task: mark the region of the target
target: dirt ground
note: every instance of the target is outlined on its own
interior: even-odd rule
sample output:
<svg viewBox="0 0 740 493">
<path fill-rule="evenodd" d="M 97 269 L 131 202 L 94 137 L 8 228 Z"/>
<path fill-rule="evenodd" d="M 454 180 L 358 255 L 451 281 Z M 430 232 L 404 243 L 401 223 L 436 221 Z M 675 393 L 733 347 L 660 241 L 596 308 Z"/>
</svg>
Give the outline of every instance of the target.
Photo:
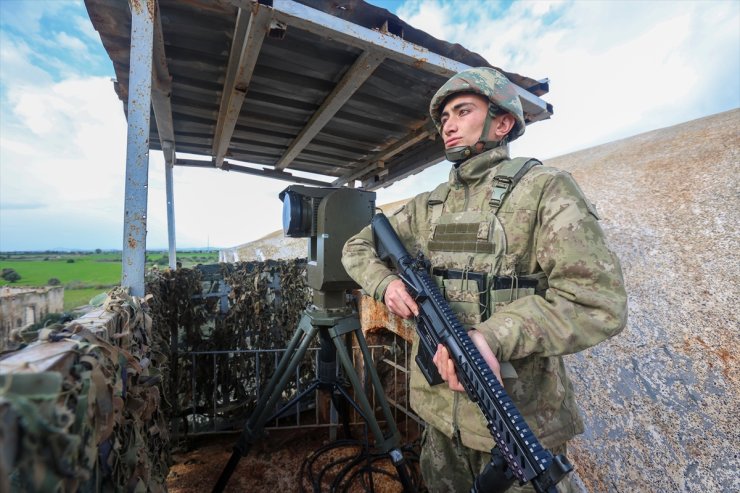
<svg viewBox="0 0 740 493">
<path fill-rule="evenodd" d="M 270 431 L 249 453 L 246 457 L 242 457 L 227 486 L 225 492 L 259 492 L 272 490 L 281 493 L 331 491 L 331 483 L 351 461 L 361 453 L 362 448 L 341 438 L 333 443 L 329 441 L 328 429 L 309 430 L 286 430 Z M 170 493 L 198 493 L 211 491 L 230 457 L 238 435 L 196 439 L 189 443 L 189 449 L 173 453 L 173 463 L 167 481 L 167 488 Z M 348 480 L 353 472 L 343 475 L 344 479 L 337 491 L 391 493 L 401 492 L 403 488 L 397 479 L 397 471 L 388 458 L 373 461 L 372 488 L 368 483 L 367 475 L 358 474 L 353 480 Z M 409 450 L 409 464 L 416 465 Z"/>
</svg>

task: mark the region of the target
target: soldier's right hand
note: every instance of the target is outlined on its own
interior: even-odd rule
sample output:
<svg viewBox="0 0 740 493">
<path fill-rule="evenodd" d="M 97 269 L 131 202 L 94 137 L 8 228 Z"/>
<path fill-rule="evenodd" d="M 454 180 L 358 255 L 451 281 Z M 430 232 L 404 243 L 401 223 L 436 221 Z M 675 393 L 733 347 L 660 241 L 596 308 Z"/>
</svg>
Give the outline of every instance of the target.
<svg viewBox="0 0 740 493">
<path fill-rule="evenodd" d="M 388 284 L 384 296 L 384 302 L 391 312 L 405 319 L 409 318 L 413 315 L 418 317 L 419 311 L 418 306 L 411 296 L 408 292 L 403 281 L 399 279 L 395 279 Z"/>
</svg>

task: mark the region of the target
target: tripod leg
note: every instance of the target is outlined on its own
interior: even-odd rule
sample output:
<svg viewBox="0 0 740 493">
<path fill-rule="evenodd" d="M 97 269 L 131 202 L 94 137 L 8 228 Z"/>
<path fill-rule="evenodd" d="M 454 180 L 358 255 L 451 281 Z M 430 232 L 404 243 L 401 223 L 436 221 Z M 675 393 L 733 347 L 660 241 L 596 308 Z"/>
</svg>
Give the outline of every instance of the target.
<svg viewBox="0 0 740 493">
<path fill-rule="evenodd" d="M 360 328 L 355 331 L 355 335 L 363 357 L 366 366 L 366 370 L 370 378 L 372 386 L 375 392 L 379 397 L 378 400 L 382 411 L 390 430 L 394 446 L 397 447 L 400 442 L 400 436 L 389 404 L 385 396 L 384 390 L 372 359 L 372 355 Z"/>
<path fill-rule="evenodd" d="M 369 349 L 359 326 L 359 321 L 354 318 L 348 318 L 339 322 L 330 332 L 334 340 L 338 355 L 345 371 L 345 375 L 350 379 L 355 392 L 355 396 L 371 431 L 375 435 L 376 444 L 383 452 L 388 454 L 396 469 L 405 493 L 416 491 L 411 480 L 411 476 L 400 448 L 400 436 L 381 384 L 374 367 Z M 386 439 L 381 430 L 366 394 L 352 363 L 346 347 L 342 342 L 341 335 L 354 331 L 365 361 L 366 369 L 370 376 L 374 391 L 377 396 L 391 432 L 390 436 Z"/>
<path fill-rule="evenodd" d="M 231 457 L 226 465 L 213 489 L 214 493 L 224 490 L 241 457 L 246 456 L 255 440 L 262 432 L 265 424 L 271 415 L 278 400 L 296 368 L 303 358 L 317 330 L 312 324 L 309 316 L 304 314 L 293 337 L 265 391 L 261 396 L 252 414 L 245 424 L 241 434 L 234 446 L 234 450 Z"/>
<path fill-rule="evenodd" d="M 272 421 L 274 419 L 281 417 L 287 410 L 296 405 L 307 395 L 317 390 L 320 385 L 319 381 L 314 381 L 305 389 L 296 395 L 288 402 L 282 407 L 269 417 L 266 422 Z"/>
<path fill-rule="evenodd" d="M 352 435 L 350 426 L 349 411 L 347 404 L 347 402 L 352 402 L 351 398 L 340 384 L 336 383 L 331 391 L 331 401 L 338 413 L 341 419 L 345 438 L 351 439 Z M 340 399 L 339 396 L 345 397 L 345 400 Z M 356 408 L 358 412 L 362 413 L 359 408 Z"/>
<path fill-rule="evenodd" d="M 358 321 L 354 319 L 343 319 L 332 331 L 332 335 L 340 361 L 344 370 L 345 375 L 350 381 L 355 392 L 355 400 L 367 422 L 371 432 L 375 435 L 376 444 L 380 445 L 385 453 L 387 451 L 384 446 L 385 438 L 374 416 L 374 412 L 352 363 L 351 359 L 345 345 L 344 345 L 341 337 L 346 331 L 348 324 L 357 325 Z"/>
</svg>

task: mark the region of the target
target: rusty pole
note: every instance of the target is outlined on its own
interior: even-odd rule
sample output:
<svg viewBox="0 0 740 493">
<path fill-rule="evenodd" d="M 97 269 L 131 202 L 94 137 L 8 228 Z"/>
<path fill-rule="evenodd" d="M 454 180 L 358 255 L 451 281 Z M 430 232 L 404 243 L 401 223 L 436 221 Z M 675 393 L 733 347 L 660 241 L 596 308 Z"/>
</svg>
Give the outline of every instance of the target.
<svg viewBox="0 0 740 493">
<path fill-rule="evenodd" d="M 122 265 L 122 278 L 121 285 L 128 288 L 133 296 L 144 296 L 145 292 L 146 227 L 149 155 L 149 144 L 152 76 L 153 32 L 153 23 L 156 0 L 129 0 L 132 18 L 129 78 L 127 150 L 126 157 L 126 171 Z"/>
</svg>

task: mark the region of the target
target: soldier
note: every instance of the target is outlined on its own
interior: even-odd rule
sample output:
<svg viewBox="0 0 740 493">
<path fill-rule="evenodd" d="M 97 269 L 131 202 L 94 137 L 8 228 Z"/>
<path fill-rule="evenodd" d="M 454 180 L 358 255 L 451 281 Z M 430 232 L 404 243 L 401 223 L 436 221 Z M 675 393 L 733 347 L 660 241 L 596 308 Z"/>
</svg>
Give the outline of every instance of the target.
<svg viewBox="0 0 740 493">
<path fill-rule="evenodd" d="M 453 163 L 448 182 L 415 197 L 388 219 L 411 254 L 421 251 L 431 261 L 432 273 L 449 303 L 541 442 L 555 454 L 566 453 L 566 442 L 584 429 L 561 356 L 586 349 L 620 332 L 626 324 L 626 295 L 619 261 L 607 246 L 596 211 L 569 174 L 526 158 L 509 159 L 508 143 L 525 133 L 525 120 L 515 87 L 505 76 L 490 68 L 472 68 L 450 78 L 431 99 L 430 114 L 443 140 L 447 159 Z M 433 359 L 446 384 L 430 387 L 415 364 L 411 365 L 411 406 L 427 424 L 422 440 L 421 469 L 426 485 L 433 492 L 469 491 L 475 477 L 488 462 L 494 443 L 480 410 L 464 393 L 445 348 L 440 345 Z M 418 308 L 400 279 L 376 255 L 370 225 L 346 242 L 342 260 L 345 268 L 367 293 L 384 302 L 391 312 L 405 318 L 418 314 Z M 567 477 L 557 487 L 568 492 L 572 487 Z M 509 491 L 534 491 L 530 485 L 512 487 Z M 416 355 L 419 341 L 415 339 L 411 359 Z"/>
</svg>

